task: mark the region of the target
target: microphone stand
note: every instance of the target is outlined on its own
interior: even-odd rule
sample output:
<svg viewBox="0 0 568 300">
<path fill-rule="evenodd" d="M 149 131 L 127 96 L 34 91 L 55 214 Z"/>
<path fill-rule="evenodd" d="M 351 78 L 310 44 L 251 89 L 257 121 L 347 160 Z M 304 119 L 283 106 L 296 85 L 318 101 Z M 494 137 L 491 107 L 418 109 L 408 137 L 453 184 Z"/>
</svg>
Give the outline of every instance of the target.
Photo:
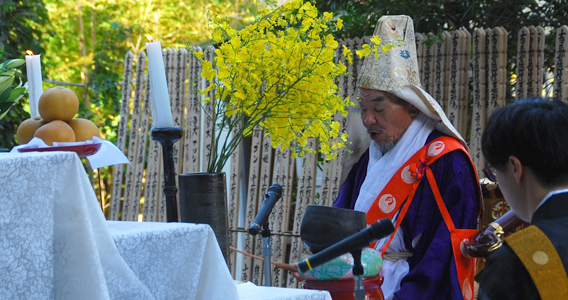
<svg viewBox="0 0 568 300">
<path fill-rule="evenodd" d="M 272 279 L 271 278 L 271 247 L 269 242 L 271 234 L 269 227 L 269 223 L 268 221 L 263 225 L 262 230 L 263 249 L 264 267 L 264 286 L 271 286 Z"/>
<path fill-rule="evenodd" d="M 354 265 L 352 270 L 355 282 L 355 286 L 354 290 L 355 300 L 365 300 L 365 290 L 362 282 L 364 273 L 364 269 L 362 265 L 361 260 L 362 249 L 351 251 L 354 261 Z"/>
</svg>

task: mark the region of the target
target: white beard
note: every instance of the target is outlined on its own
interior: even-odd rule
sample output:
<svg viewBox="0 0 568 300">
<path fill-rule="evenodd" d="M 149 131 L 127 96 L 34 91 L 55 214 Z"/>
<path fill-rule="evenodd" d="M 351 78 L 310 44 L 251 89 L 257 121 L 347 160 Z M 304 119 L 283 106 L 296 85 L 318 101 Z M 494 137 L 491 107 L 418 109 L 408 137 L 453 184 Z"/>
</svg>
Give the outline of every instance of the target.
<svg viewBox="0 0 568 300">
<path fill-rule="evenodd" d="M 381 144 L 376 144 L 380 147 L 379 148 L 384 155 L 386 153 L 395 147 L 396 143 L 394 142 L 387 142 L 389 143 Z"/>
</svg>

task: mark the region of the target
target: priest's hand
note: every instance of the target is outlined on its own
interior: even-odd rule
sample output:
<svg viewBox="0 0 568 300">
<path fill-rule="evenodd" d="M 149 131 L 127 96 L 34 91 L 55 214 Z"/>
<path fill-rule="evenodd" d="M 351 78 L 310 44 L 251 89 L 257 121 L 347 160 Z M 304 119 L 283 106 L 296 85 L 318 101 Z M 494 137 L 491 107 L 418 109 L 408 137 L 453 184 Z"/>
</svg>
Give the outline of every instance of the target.
<svg viewBox="0 0 568 300">
<path fill-rule="evenodd" d="M 305 278 L 301 276 L 299 272 L 295 271 L 293 272 L 291 272 L 293 277 L 299 280 L 300 281 L 306 280 L 305 279 Z M 298 263 L 295 263 L 294 265 L 297 269 L 298 267 Z"/>
</svg>

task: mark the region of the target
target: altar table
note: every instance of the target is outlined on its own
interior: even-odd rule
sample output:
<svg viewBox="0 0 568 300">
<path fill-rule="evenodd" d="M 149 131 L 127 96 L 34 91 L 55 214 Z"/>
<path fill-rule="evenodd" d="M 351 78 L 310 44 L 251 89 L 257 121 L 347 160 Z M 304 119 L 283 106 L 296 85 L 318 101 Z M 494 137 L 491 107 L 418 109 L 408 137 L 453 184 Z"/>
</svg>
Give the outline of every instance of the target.
<svg viewBox="0 0 568 300">
<path fill-rule="evenodd" d="M 209 225 L 203 224 L 143 222 L 107 221 L 113 239 L 119 252 L 129 267 L 145 286 L 147 286 L 158 299 L 237 299 L 237 293 L 232 279 L 213 231 Z"/>
<path fill-rule="evenodd" d="M 0 154 L 0 299 L 213 299 L 234 300 L 238 299 L 236 287 L 229 272 L 211 228 L 207 225 L 183 224 L 156 224 L 107 222 L 104 218 L 92 187 L 78 156 L 72 152 L 31 152 L 27 153 Z"/>
<path fill-rule="evenodd" d="M 211 227 L 203 224 L 106 221 L 98 204 L 94 191 L 78 156 L 72 152 L 32 152 L 28 153 L 0 153 L 0 299 L 168 299 L 275 300 L 332 300 L 328 292 L 255 286 L 249 283 L 237 286 L 233 281 Z"/>
</svg>

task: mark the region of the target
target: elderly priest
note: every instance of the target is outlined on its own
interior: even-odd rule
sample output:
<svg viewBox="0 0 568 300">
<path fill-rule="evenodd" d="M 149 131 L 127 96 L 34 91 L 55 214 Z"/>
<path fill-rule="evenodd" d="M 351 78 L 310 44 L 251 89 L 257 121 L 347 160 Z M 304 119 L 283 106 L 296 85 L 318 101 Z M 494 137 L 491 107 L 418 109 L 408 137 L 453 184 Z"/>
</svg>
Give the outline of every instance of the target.
<svg viewBox="0 0 568 300">
<path fill-rule="evenodd" d="M 374 34 L 380 37 L 382 43 L 395 43 L 395 47 L 386 54 L 381 53 L 377 58 L 371 55 L 366 58 L 357 80 L 360 113 L 363 125 L 371 139 L 370 146 L 352 168 L 333 206 L 366 212 L 368 225 L 382 218 L 392 218 L 396 231 L 390 236 L 378 241 L 374 247 L 383 254 L 384 262 L 382 273 L 384 280 L 382 288 L 386 299 L 473 299 L 474 260 L 462 256 L 459 246 L 462 240 L 474 234 L 480 207 L 480 192 L 476 172 L 469 156 L 466 143 L 450 122 L 437 102 L 420 87 L 413 22 L 409 16 L 384 16 L 379 20 Z"/>
</svg>

